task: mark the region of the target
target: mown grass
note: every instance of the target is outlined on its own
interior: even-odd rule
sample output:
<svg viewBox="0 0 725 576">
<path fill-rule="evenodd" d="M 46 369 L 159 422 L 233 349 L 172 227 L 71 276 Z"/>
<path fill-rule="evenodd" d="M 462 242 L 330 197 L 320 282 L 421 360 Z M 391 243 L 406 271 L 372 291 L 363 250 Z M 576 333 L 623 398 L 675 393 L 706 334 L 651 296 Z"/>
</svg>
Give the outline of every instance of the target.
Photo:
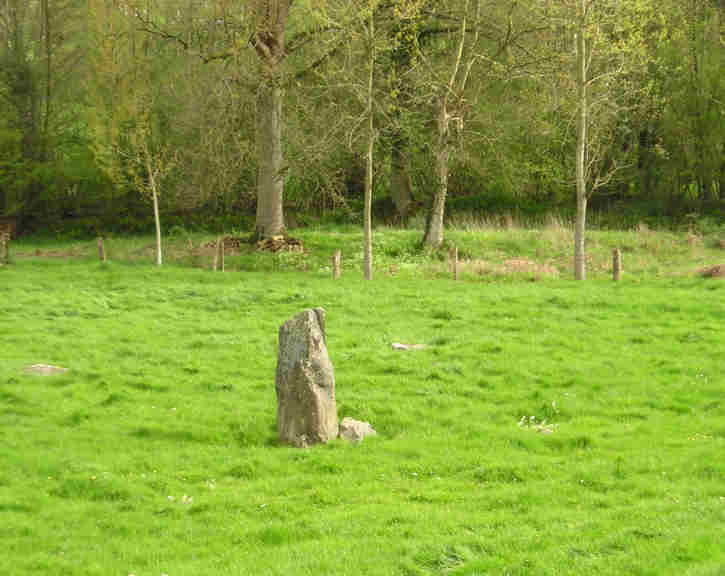
<svg viewBox="0 0 725 576">
<path fill-rule="evenodd" d="M 0 270 L 0 574 L 117 574 L 122 575 L 277 574 L 461 575 L 508 574 L 722 574 L 725 567 L 725 412 L 721 355 L 725 349 L 725 280 L 693 277 L 697 264 L 667 250 L 675 276 L 665 277 L 646 266 L 615 285 L 601 273 L 585 284 L 543 276 L 537 284 L 517 280 L 453 282 L 430 255 L 417 251 L 412 233 L 379 233 L 376 280 L 366 284 L 357 272 L 356 232 L 303 231 L 308 254 L 296 257 L 248 254 L 230 257 L 225 275 L 191 267 L 182 259 L 159 270 L 144 262 L 121 262 L 112 252 L 146 240 L 108 240 L 110 263 L 95 263 L 92 243 L 83 244 L 87 254 L 42 256 L 43 250 L 68 251 L 68 246 L 40 246 L 32 241 L 15 244 L 13 264 Z M 371 421 L 379 435 L 355 446 L 340 441 L 302 451 L 276 443 L 274 378 L 278 326 L 296 312 L 313 305 L 327 308 L 328 347 L 335 367 L 339 415 Z M 452 233 L 455 242 L 481 259 L 498 251 L 523 259 L 537 253 L 526 230 L 507 243 L 503 235 Z M 330 252 L 341 245 L 346 256 L 343 279 L 334 282 L 325 268 Z M 24 373 L 24 366 L 43 362 L 68 367 L 68 373 L 44 378 Z M 426 343 L 427 349 L 405 352 L 392 350 L 391 342 Z M 607 236 L 596 240 L 609 251 Z"/>
</svg>

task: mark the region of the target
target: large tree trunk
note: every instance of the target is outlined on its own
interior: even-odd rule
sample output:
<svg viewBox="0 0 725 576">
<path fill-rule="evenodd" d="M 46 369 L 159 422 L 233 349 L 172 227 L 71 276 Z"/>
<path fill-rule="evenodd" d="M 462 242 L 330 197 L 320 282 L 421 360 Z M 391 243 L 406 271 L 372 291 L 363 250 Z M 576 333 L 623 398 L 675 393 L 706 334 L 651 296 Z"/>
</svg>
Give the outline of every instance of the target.
<svg viewBox="0 0 725 576">
<path fill-rule="evenodd" d="M 257 96 L 257 109 L 256 136 L 258 171 L 257 192 L 256 237 L 263 238 L 284 234 L 283 201 L 283 158 L 281 142 L 282 130 L 282 95 L 281 88 L 282 64 L 285 54 L 285 28 L 292 0 L 253 0 L 250 4 L 250 10 L 255 22 L 254 44 L 261 66 L 261 79 Z"/>
<path fill-rule="evenodd" d="M 436 249 L 440 247 L 443 241 L 444 217 L 445 204 L 447 193 L 450 147 L 448 142 L 449 122 L 445 97 L 444 97 L 440 106 L 438 122 L 438 147 L 436 155 L 436 161 L 437 183 L 427 227 L 424 239 L 424 243 Z"/>
<path fill-rule="evenodd" d="M 282 99 L 280 87 L 270 81 L 260 84 L 257 97 L 256 126 L 257 130 L 256 134 L 258 167 L 256 224 L 256 234 L 259 239 L 284 234 L 283 203 L 283 184 L 282 165 L 283 159 L 281 143 L 282 117 Z"/>
<path fill-rule="evenodd" d="M 585 40 L 586 10 L 587 0 L 580 0 L 579 13 L 579 21 L 576 45 L 577 57 L 576 66 L 578 110 L 577 123 L 576 172 L 576 219 L 574 249 L 574 258 L 575 278 L 583 281 L 586 277 L 586 265 L 585 242 L 587 194 L 586 183 L 586 149 L 587 127 L 587 93 L 586 86 L 587 78 L 586 69 Z"/>
</svg>

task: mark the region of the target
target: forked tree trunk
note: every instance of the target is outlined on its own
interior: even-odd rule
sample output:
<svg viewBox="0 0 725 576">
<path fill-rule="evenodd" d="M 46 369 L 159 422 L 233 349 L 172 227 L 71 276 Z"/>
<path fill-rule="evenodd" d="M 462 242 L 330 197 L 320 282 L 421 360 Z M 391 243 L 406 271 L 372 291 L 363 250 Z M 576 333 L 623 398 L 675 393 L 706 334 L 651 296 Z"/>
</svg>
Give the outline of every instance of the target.
<svg viewBox="0 0 725 576">
<path fill-rule="evenodd" d="M 451 115 L 448 108 L 450 94 L 463 95 L 470 71 L 475 61 L 471 56 L 463 68 L 463 76 L 457 80 L 463 59 L 467 30 L 467 16 L 470 2 L 466 1 L 464 15 L 461 26 L 456 58 L 447 86 L 440 98 L 437 123 L 438 131 L 438 139 L 436 157 L 437 184 L 427 226 L 424 237 L 424 243 L 435 249 L 439 248 L 443 241 L 444 213 L 448 182 L 449 160 L 452 150 L 449 139 Z M 473 45 L 477 45 L 478 37 L 478 24 L 481 5 L 479 0 L 476 11 L 476 22 Z"/>
<path fill-rule="evenodd" d="M 586 45 L 585 36 L 587 0 L 581 0 L 578 9 L 578 25 L 576 45 L 576 67 L 578 111 L 577 122 L 576 173 L 576 218 L 574 248 L 574 271 L 576 280 L 586 280 L 586 264 L 585 241 L 587 197 L 586 174 L 587 107 L 587 89 Z"/>
</svg>

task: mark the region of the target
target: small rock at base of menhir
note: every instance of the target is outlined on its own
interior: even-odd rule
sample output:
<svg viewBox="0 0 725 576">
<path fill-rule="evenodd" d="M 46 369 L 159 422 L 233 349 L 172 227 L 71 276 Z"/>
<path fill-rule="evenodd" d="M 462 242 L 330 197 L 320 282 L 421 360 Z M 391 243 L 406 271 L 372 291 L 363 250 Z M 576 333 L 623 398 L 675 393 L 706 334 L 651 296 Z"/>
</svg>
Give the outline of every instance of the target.
<svg viewBox="0 0 725 576">
<path fill-rule="evenodd" d="M 346 417 L 341 421 L 339 428 L 339 436 L 349 441 L 357 443 L 361 442 L 366 436 L 374 436 L 378 434 L 376 432 L 368 422 L 358 421 L 348 417 Z"/>
</svg>

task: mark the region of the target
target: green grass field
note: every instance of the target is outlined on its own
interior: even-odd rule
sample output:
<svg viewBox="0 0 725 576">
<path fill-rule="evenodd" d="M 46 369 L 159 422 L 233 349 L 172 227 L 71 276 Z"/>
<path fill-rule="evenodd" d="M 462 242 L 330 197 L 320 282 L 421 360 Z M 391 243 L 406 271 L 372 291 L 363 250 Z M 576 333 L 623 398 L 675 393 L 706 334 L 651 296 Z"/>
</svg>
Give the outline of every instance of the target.
<svg viewBox="0 0 725 576">
<path fill-rule="evenodd" d="M 725 575 L 725 279 L 697 278 L 696 269 L 725 260 L 708 239 L 688 243 L 684 236 L 651 232 L 593 233 L 590 282 L 570 281 L 567 230 L 540 231 L 516 230 L 450 234 L 464 255 L 463 282 L 450 280 L 443 261 L 416 249 L 414 233 L 383 231 L 376 234 L 377 269 L 373 283 L 361 280 L 359 231 L 302 231 L 306 255 L 247 254 L 228 256 L 226 273 L 211 273 L 206 254 L 184 254 L 185 237 L 166 255 L 170 265 L 158 269 L 150 265 L 149 239 L 107 239 L 108 264 L 97 263 L 94 242 L 60 243 L 28 239 L 14 244 L 12 262 L 0 271 L 0 574 L 182 576 L 215 575 L 650 574 Z M 276 443 L 274 378 L 278 327 L 292 315 L 314 305 L 326 307 L 328 349 L 336 370 L 338 414 L 372 422 L 379 435 L 356 446 L 340 441 L 303 450 Z M 624 248 L 625 277 L 616 285 L 607 278 L 612 246 Z M 336 247 L 343 248 L 344 274 L 338 282 L 329 278 L 329 256 Z M 52 376 L 29 375 L 23 368 L 36 363 L 61 365 L 69 372 Z M 507 258 L 541 263 L 541 268 L 506 270 Z M 404 352 L 391 349 L 391 342 L 427 344 L 427 349 Z"/>
</svg>

